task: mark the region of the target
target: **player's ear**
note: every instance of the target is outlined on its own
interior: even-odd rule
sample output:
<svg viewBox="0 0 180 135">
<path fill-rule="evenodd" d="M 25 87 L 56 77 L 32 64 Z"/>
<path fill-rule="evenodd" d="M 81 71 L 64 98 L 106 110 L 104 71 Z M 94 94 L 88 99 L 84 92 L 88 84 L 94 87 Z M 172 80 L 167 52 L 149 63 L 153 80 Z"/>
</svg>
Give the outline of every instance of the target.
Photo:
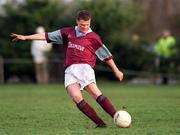
<svg viewBox="0 0 180 135">
<path fill-rule="evenodd" d="M 76 21 L 77 26 L 79 21 L 77 18 Z"/>
</svg>

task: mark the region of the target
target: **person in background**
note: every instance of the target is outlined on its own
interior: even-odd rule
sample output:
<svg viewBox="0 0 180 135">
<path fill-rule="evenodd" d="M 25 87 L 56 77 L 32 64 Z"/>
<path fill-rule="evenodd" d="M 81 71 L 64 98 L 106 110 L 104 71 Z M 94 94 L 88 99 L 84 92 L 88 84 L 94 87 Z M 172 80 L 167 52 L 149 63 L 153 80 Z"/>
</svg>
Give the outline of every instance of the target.
<svg viewBox="0 0 180 135">
<path fill-rule="evenodd" d="M 38 84 L 47 84 L 49 81 L 49 77 L 48 64 L 48 60 L 47 53 L 51 50 L 52 46 L 52 44 L 45 42 L 47 41 L 39 40 L 33 40 L 31 46 L 31 52 L 33 59 L 33 61 L 35 65 L 35 70 L 36 80 Z M 36 33 L 44 33 L 45 31 L 45 30 L 42 26 L 39 26 L 38 28 L 37 26 Z"/>
<path fill-rule="evenodd" d="M 157 62 L 156 66 L 157 66 L 160 73 L 162 73 L 161 78 L 162 79 L 161 82 L 163 84 L 168 84 L 168 79 L 169 81 L 168 75 L 169 71 L 172 66 L 174 66 L 173 63 L 173 59 L 176 57 L 177 53 L 176 40 L 171 34 L 170 30 L 164 30 L 161 37 L 158 41 L 155 46 L 155 52 L 157 56 Z"/>
</svg>

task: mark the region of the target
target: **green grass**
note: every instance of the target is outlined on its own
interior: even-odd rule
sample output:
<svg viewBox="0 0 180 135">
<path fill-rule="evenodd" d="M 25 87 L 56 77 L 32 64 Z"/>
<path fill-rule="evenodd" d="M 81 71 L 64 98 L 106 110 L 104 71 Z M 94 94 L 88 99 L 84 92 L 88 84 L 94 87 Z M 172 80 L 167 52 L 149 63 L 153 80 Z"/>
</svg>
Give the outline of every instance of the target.
<svg viewBox="0 0 180 135">
<path fill-rule="evenodd" d="M 63 85 L 0 85 L 0 135 L 180 135 L 180 85 L 172 86 L 164 86 L 142 85 L 131 85 L 116 83 L 103 83 L 99 82 L 99 86 L 102 90 L 104 94 L 110 98 L 114 104 L 116 108 L 120 109 L 122 105 L 126 106 L 128 111 L 132 116 L 133 122 L 131 128 L 126 129 L 118 128 L 113 124 L 112 120 L 87 93 L 83 93 L 86 100 L 96 109 L 98 114 L 105 120 L 108 125 L 108 128 L 102 129 L 94 129 L 95 125 L 81 113 L 67 95 Z"/>
</svg>

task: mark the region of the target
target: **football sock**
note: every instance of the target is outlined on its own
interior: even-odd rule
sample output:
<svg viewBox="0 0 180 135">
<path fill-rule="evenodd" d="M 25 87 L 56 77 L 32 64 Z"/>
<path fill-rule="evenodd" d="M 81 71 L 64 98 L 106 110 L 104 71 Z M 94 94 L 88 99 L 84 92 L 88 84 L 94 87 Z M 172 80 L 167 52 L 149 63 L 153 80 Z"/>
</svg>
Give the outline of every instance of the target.
<svg viewBox="0 0 180 135">
<path fill-rule="evenodd" d="M 77 104 L 77 106 L 79 109 L 81 111 L 95 123 L 97 124 L 95 125 L 106 125 L 100 117 L 99 117 L 95 111 L 88 103 L 83 100 L 81 101 Z"/>
<path fill-rule="evenodd" d="M 108 98 L 102 95 L 101 95 L 99 96 L 98 96 L 96 100 L 105 111 L 113 118 L 114 114 L 116 113 L 116 111 L 114 107 Z"/>
</svg>

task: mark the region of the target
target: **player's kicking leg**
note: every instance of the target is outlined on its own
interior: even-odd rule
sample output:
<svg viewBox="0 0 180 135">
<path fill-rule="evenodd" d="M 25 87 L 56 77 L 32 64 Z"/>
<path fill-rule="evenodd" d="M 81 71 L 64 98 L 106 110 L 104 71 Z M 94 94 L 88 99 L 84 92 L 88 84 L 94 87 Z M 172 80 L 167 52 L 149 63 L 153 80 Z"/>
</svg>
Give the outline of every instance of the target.
<svg viewBox="0 0 180 135">
<path fill-rule="evenodd" d="M 95 83 L 92 83 L 90 84 L 85 87 L 86 91 L 92 95 L 94 99 L 98 102 L 103 109 L 113 118 L 113 117 L 116 112 L 116 110 L 113 105 L 108 98 L 103 95 L 101 91 L 100 91 Z"/>
<path fill-rule="evenodd" d="M 94 122 L 97 126 L 98 127 L 106 127 L 106 125 L 103 121 L 97 114 L 93 108 L 83 99 L 80 89 L 80 85 L 78 83 L 74 83 L 66 87 L 66 89 L 68 93 L 72 99 L 76 104 L 79 110 L 81 111 Z"/>
</svg>

